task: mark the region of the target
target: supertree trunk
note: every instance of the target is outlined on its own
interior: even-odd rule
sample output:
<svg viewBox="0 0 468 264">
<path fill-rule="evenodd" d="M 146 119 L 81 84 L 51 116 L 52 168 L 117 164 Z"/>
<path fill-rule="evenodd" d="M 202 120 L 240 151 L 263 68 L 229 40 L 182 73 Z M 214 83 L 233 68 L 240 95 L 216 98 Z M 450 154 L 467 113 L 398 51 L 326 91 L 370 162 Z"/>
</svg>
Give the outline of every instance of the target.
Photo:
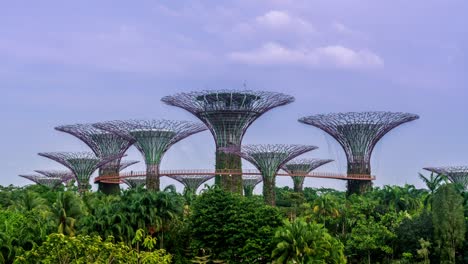
<svg viewBox="0 0 468 264">
<path fill-rule="evenodd" d="M 244 196 L 247 197 L 252 197 L 253 195 L 254 186 L 244 186 Z"/>
<path fill-rule="evenodd" d="M 303 192 L 303 186 L 305 178 L 300 176 L 295 176 L 297 177 L 293 177 L 294 191 L 295 192 Z"/>
<path fill-rule="evenodd" d="M 99 191 L 107 195 L 117 195 L 121 192 L 120 191 L 119 179 L 110 179 L 109 182 L 105 182 L 100 181 L 98 184 L 98 191 Z M 115 168 L 113 167 L 104 167 L 99 169 L 99 173 L 100 177 L 104 178 L 107 176 L 111 176 L 115 177 L 119 175 L 119 170 L 117 166 Z M 110 182 L 111 181 L 116 181 L 114 182 Z"/>
<path fill-rule="evenodd" d="M 227 169 L 232 170 L 241 171 L 242 169 L 241 157 L 237 155 L 217 150 L 216 155 L 216 170 L 225 170 Z M 242 174 L 233 174 L 231 175 L 216 175 L 215 180 L 215 184 L 227 191 L 238 193 L 242 195 Z"/>
<path fill-rule="evenodd" d="M 265 204 L 273 206 L 277 205 L 276 204 L 275 184 L 275 181 L 276 177 L 272 176 L 274 177 L 264 177 L 263 180 L 263 195 L 265 203 Z"/>
<path fill-rule="evenodd" d="M 370 180 L 348 180 L 347 183 L 347 195 L 358 194 L 362 194 L 368 191 L 372 188 L 372 181 Z M 349 164 L 348 167 L 348 175 L 370 175 L 370 164 Z"/>
<path fill-rule="evenodd" d="M 159 168 L 159 164 L 149 164 L 147 165 L 146 178 L 146 188 L 149 190 L 156 191 L 160 191 L 160 181 Z"/>
</svg>

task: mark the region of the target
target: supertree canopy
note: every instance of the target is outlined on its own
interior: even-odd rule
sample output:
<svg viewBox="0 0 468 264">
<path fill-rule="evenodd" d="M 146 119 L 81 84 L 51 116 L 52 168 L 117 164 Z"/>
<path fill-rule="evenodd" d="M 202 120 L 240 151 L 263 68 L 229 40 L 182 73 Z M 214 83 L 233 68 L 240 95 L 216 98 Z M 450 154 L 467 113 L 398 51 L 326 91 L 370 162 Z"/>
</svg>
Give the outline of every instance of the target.
<svg viewBox="0 0 468 264">
<path fill-rule="evenodd" d="M 134 142 L 132 139 L 122 137 L 116 134 L 99 129 L 90 124 L 75 124 L 73 125 L 64 125 L 55 127 L 56 130 L 70 134 L 78 138 L 91 148 L 97 157 L 101 158 L 105 158 L 109 156 L 121 155 L 121 157 Z M 112 175 L 114 176 L 118 175 L 120 168 L 120 158 L 108 163 L 99 168 L 99 177 L 104 179 L 106 175 Z M 106 181 L 99 182 L 99 190 L 105 193 L 118 193 L 120 190 L 119 185 L 119 181 L 106 180 Z"/>
<path fill-rule="evenodd" d="M 446 176 L 452 183 L 458 184 L 464 187 L 465 190 L 468 190 L 468 166 L 452 166 L 448 167 L 430 167 L 424 168 L 424 169 L 437 174 Z"/>
<path fill-rule="evenodd" d="M 205 182 L 213 178 L 215 176 L 213 175 L 170 175 L 172 176 L 167 176 L 181 183 L 185 186 L 185 188 L 184 192 L 190 192 L 195 195 L 197 189 Z"/>
<path fill-rule="evenodd" d="M 235 154 L 245 159 L 250 162 L 261 172 L 263 180 L 263 195 L 266 203 L 275 206 L 275 185 L 276 175 L 283 165 L 292 159 L 302 154 L 318 148 L 314 146 L 300 145 L 293 145 L 277 144 L 275 145 L 245 145 L 240 148 L 242 149 L 234 148 L 225 148 L 221 150 Z"/>
<path fill-rule="evenodd" d="M 404 123 L 419 119 L 418 115 L 413 114 L 396 112 L 348 112 L 344 113 L 321 114 L 300 118 L 299 122 L 317 127 L 321 129 L 333 137 L 343 148 L 347 157 L 348 167 L 348 174 L 371 175 L 370 159 L 373 150 L 378 141 L 387 133 L 394 128 Z M 348 180 L 348 194 L 357 193 L 361 193 L 371 187 L 371 181 L 361 180 Z"/>
<path fill-rule="evenodd" d="M 204 122 L 211 132 L 214 138 L 216 145 L 216 170 L 242 170 L 241 160 L 238 156 L 220 151 L 220 148 L 233 147 L 240 150 L 243 137 L 248 127 L 258 118 L 266 112 L 276 107 L 288 104 L 294 101 L 294 97 L 280 93 L 259 91 L 239 90 L 210 90 L 175 94 L 177 95 L 163 97 L 162 101 L 169 105 L 180 107 L 188 111 Z M 215 183 L 222 186 L 225 189 L 234 192 L 242 193 L 242 177 L 240 174 L 228 176 L 216 175 Z"/>
<path fill-rule="evenodd" d="M 139 176 L 137 177 L 130 177 L 123 179 L 123 182 L 129 186 L 130 188 L 134 188 L 143 187 L 146 183 L 146 177 L 144 176 Z"/>
<path fill-rule="evenodd" d="M 25 178 L 34 182 L 40 185 L 45 186 L 49 188 L 54 189 L 61 185 L 66 181 L 62 178 L 54 177 L 46 177 L 42 175 L 36 174 L 31 174 L 27 175 L 18 175 L 21 177 Z"/>
<path fill-rule="evenodd" d="M 68 170 L 35 170 L 35 172 L 40 174 L 46 177 L 53 178 L 59 178 L 63 180 L 64 182 L 65 183 L 73 179 L 74 179 L 74 175 L 72 171 Z"/>
<path fill-rule="evenodd" d="M 260 175 L 243 175 L 242 177 L 243 183 L 244 195 L 248 197 L 252 196 L 253 195 L 253 191 L 256 185 L 258 185 L 262 180 L 262 176 Z"/>
<path fill-rule="evenodd" d="M 128 139 L 135 141 L 135 145 L 145 159 L 146 167 L 146 188 L 150 190 L 159 190 L 160 183 L 159 174 L 159 168 L 162 157 L 172 145 L 193 134 L 206 130 L 206 126 L 200 123 L 185 121 L 161 120 L 131 120 L 129 121 L 113 121 L 94 124 L 94 126 L 100 129 L 111 132 Z"/>
<path fill-rule="evenodd" d="M 328 159 L 295 159 L 283 165 L 282 169 L 291 175 L 296 175 L 290 177 L 293 179 L 294 187 L 294 192 L 303 192 L 303 185 L 305 178 L 304 176 L 308 174 L 313 170 L 325 164 L 332 162 L 334 160 Z"/>
<path fill-rule="evenodd" d="M 94 153 L 90 152 L 47 152 L 45 153 L 38 153 L 38 155 L 54 160 L 63 165 L 72 171 L 78 184 L 78 189 L 81 193 L 87 191 L 90 187 L 89 180 L 94 171 L 98 169 L 101 166 L 107 163 L 115 160 L 121 158 L 121 155 L 109 156 L 105 158 L 101 158 L 97 157 Z"/>
</svg>

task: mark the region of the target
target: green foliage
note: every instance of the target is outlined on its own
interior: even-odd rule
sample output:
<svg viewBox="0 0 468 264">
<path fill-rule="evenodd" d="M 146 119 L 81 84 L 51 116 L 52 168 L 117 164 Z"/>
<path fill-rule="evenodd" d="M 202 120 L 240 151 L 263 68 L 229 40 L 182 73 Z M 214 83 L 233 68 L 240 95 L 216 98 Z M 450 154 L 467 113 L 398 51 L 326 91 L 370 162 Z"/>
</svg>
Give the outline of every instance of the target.
<svg viewBox="0 0 468 264">
<path fill-rule="evenodd" d="M 246 198 L 236 194 L 224 191 L 218 188 L 214 188 L 205 192 L 194 201 L 190 218 L 190 224 L 192 240 L 192 247 L 196 252 L 200 249 L 209 250 L 214 258 L 220 259 L 234 263 L 267 263 L 270 257 L 273 246 L 272 241 L 276 227 L 280 226 L 282 222 L 278 209 L 264 205 L 261 199 L 254 197 L 250 198 Z"/>
<path fill-rule="evenodd" d="M 433 220 L 435 239 L 439 253 L 440 251 L 441 263 L 455 263 L 456 251 L 462 244 L 465 238 L 465 223 L 463 207 L 463 198 L 453 185 L 454 184 L 445 184 L 436 191 L 433 200 Z"/>
<path fill-rule="evenodd" d="M 348 253 L 364 257 L 363 260 L 367 257 L 367 263 L 371 263 L 372 255 L 378 255 L 391 256 L 393 250 L 390 245 L 392 244 L 391 240 L 395 238 L 395 234 L 390 231 L 382 222 L 378 222 L 372 217 L 364 218 L 358 220 L 349 237 L 346 243 L 346 248 Z"/>
<path fill-rule="evenodd" d="M 152 263 L 167 264 L 171 263 L 172 256 L 163 250 L 137 252 L 123 243 L 113 243 L 111 236 L 105 242 L 98 236 L 79 235 L 75 237 L 69 237 L 62 234 L 51 234 L 42 245 L 31 250 L 16 258 L 15 263 L 48 263 L 52 264 L 59 263 L 126 263 Z"/>
<path fill-rule="evenodd" d="M 420 249 L 420 240 L 422 239 L 431 243 L 433 236 L 433 231 L 432 216 L 430 212 L 425 211 L 422 214 L 413 216 L 414 217 L 405 218 L 397 228 L 396 233 L 397 237 L 395 243 L 396 247 L 395 252 L 398 255 L 404 252 L 409 252 L 414 255 L 418 255 L 417 250 Z"/>
<path fill-rule="evenodd" d="M 346 263 L 346 259 L 343 253 L 344 246 L 340 241 L 332 237 L 322 225 L 314 223 L 307 223 L 302 220 L 297 220 L 291 223 L 287 221 L 284 226 L 279 228 L 275 234 L 276 247 L 273 251 L 272 256 L 276 264 L 287 263 L 324 263 L 337 264 Z"/>
</svg>

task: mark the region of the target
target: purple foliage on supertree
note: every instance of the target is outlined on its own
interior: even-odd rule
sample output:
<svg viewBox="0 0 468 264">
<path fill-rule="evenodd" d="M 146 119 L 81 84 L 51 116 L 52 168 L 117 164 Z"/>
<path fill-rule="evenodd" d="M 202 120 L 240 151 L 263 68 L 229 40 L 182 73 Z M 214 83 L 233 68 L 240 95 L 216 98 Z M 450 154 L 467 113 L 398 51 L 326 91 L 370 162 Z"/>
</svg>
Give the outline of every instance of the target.
<svg viewBox="0 0 468 264">
<path fill-rule="evenodd" d="M 280 93 L 262 91 L 240 90 L 207 90 L 203 91 L 199 91 L 179 93 L 172 96 L 166 96 L 161 99 L 164 103 L 184 109 L 188 111 L 205 123 L 214 137 L 217 147 L 240 146 L 244 135 L 248 127 L 258 118 L 266 112 L 276 107 L 288 104 L 294 101 L 294 97 Z"/>
<path fill-rule="evenodd" d="M 455 183 L 460 185 L 464 187 L 465 190 L 468 190 L 468 166 L 448 166 L 444 167 L 428 167 L 424 168 L 425 170 L 436 173 L 437 174 L 446 176 L 452 183 Z"/>
<path fill-rule="evenodd" d="M 348 162 L 348 170 L 355 170 L 351 167 L 355 167 L 359 173 L 365 173 L 370 174 L 370 160 L 372 152 L 375 146 L 380 139 L 391 130 L 404 123 L 418 119 L 420 117 L 414 114 L 397 112 L 377 112 L 353 112 L 341 113 L 321 114 L 300 118 L 299 122 L 320 128 L 334 138 L 344 148 Z"/>
</svg>

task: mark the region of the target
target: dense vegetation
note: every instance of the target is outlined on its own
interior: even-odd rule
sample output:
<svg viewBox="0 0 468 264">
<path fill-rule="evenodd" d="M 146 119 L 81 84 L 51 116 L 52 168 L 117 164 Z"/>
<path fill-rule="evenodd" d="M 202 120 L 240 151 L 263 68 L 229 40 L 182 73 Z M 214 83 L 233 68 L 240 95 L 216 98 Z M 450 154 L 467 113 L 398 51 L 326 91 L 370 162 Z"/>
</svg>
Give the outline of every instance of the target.
<svg viewBox="0 0 468 264">
<path fill-rule="evenodd" d="M 208 187 L 198 196 L 177 194 L 172 185 L 160 192 L 150 192 L 143 189 L 126 190 L 117 196 L 108 196 L 98 193 L 87 193 L 80 197 L 72 185 L 53 191 L 40 186 L 12 187 L 0 187 L 0 263 L 278 263 L 468 263 L 468 242 L 466 228 L 468 224 L 468 194 L 458 186 L 446 183 L 442 177 L 432 176 L 424 179 L 428 189 L 417 189 L 411 185 L 376 188 L 364 194 L 346 197 L 345 193 L 330 189 L 305 188 L 303 192 L 295 192 L 289 188 L 277 188 L 277 207 L 266 206 L 260 196 L 245 197 L 213 187 Z"/>
</svg>

